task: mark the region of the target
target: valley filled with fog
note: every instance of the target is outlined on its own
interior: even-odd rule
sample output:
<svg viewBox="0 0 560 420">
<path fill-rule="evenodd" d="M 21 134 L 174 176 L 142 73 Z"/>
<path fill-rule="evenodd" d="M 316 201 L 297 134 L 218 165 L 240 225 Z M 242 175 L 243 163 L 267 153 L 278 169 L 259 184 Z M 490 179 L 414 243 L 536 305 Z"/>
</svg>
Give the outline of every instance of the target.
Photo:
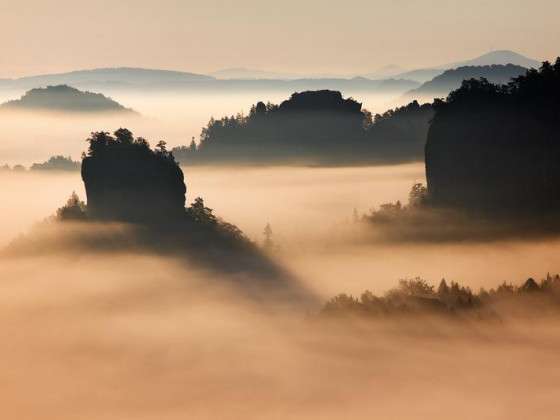
<svg viewBox="0 0 560 420">
<path fill-rule="evenodd" d="M 560 346 L 558 331 L 560 284 L 560 241 L 555 224 L 535 223 L 535 213 L 555 216 L 550 179 L 542 183 L 539 170 L 508 184 L 513 172 L 504 170 L 491 155 L 467 147 L 460 153 L 446 146 L 455 133 L 445 119 L 457 112 L 461 124 L 471 108 L 455 110 L 453 100 L 422 106 L 415 102 L 394 111 L 387 110 L 410 102 L 404 95 L 324 91 L 295 94 L 277 91 L 204 93 L 116 91 L 94 96 L 65 86 L 34 90 L 35 95 L 51 94 L 49 105 L 61 105 L 57 93 L 100 101 L 117 109 L 116 113 L 5 109 L 0 113 L 0 214 L 0 327 L 7 338 L 0 350 L 0 403 L 6 416 L 17 418 L 138 419 L 286 419 L 390 418 L 441 419 L 555 419 L 560 371 L 555 362 Z M 175 156 L 170 148 L 196 141 L 212 116 L 218 120 L 204 140 L 220 152 L 196 162 Z M 455 95 L 478 100 L 477 89 L 506 97 L 504 108 L 513 114 L 519 109 L 507 105 L 511 93 L 481 80 L 470 80 Z M 479 155 L 491 175 L 479 182 L 469 164 L 479 167 Z M 359 155 L 362 150 L 378 160 L 344 160 L 340 153 Z M 247 160 L 219 161 L 232 150 Z M 527 163 L 513 153 L 502 165 Z M 287 149 L 285 160 L 265 160 Z M 542 168 L 555 169 L 545 153 Z M 438 207 L 437 199 L 451 203 L 457 207 Z M 307 142 L 312 153 L 299 160 Z M 511 203 L 531 204 L 519 212 Z M 248 118 L 221 119 L 242 112 Z M 187 158 L 200 149 L 181 151 Z"/>
<path fill-rule="evenodd" d="M 262 243 L 264 225 L 271 224 L 275 246 L 269 257 L 287 270 L 294 285 L 312 296 L 307 303 L 297 303 L 271 291 L 255 298 L 242 273 L 229 275 L 187 259 L 132 251 L 87 252 L 71 248 L 51 252 L 47 242 L 40 253 L 2 258 L 0 266 L 1 295 L 0 325 L 7 339 L 0 352 L 3 413 L 25 418 L 57 419 L 62 411 L 84 419 L 124 417 L 182 419 L 185 413 L 198 418 L 286 418 L 292 416 L 321 419 L 345 416 L 430 419 L 445 418 L 450 410 L 455 418 L 523 419 L 530 413 L 546 419 L 554 410 L 560 375 L 554 361 L 560 347 L 555 316 L 492 321 L 447 321 L 431 317 L 373 322 L 342 322 L 314 319 L 323 301 L 340 292 L 358 294 L 367 289 L 382 294 L 394 286 L 398 279 L 420 275 L 435 285 L 443 277 L 456 280 L 475 289 L 496 287 L 505 280 L 520 281 L 560 270 L 557 258 L 560 242 L 539 240 L 440 244 L 395 244 L 372 242 L 352 220 L 354 208 L 361 214 L 386 201 L 406 200 L 411 185 L 424 180 L 423 164 L 344 168 L 274 167 L 184 167 L 188 204 L 199 194 L 218 215 L 240 227 L 252 240 Z M 0 240 L 3 246 L 19 234 L 31 232 L 35 223 L 54 213 L 73 190 L 83 197 L 83 185 L 79 174 L 0 173 L 3 217 Z M 527 392 L 538 397 L 527 399 Z"/>
<path fill-rule="evenodd" d="M 398 279 L 420 276 L 436 283 L 443 277 L 463 282 L 475 289 L 482 287 L 494 287 L 505 281 L 543 276 L 548 272 L 554 273 L 560 270 L 556 257 L 560 244 L 553 239 L 522 239 L 482 241 L 462 241 L 439 243 L 384 243 L 374 239 L 365 227 L 354 222 L 355 212 L 361 216 L 387 202 L 406 202 L 411 185 L 424 181 L 424 167 L 421 163 L 389 166 L 332 168 L 292 167 L 183 167 L 187 189 L 187 204 L 200 195 L 219 217 L 238 226 L 250 239 L 260 245 L 264 241 L 263 230 L 268 223 L 272 228 L 275 247 L 273 255 L 325 298 L 339 292 L 356 293 L 368 289 L 381 292 L 393 286 Z M 85 193 L 80 174 L 76 173 L 14 173 L 0 174 L 0 185 L 5 197 L 1 204 L 4 217 L 0 238 L 0 244 L 4 246 L 17 236 L 27 233 L 34 225 L 55 213 L 73 191 L 83 198 Z"/>
</svg>

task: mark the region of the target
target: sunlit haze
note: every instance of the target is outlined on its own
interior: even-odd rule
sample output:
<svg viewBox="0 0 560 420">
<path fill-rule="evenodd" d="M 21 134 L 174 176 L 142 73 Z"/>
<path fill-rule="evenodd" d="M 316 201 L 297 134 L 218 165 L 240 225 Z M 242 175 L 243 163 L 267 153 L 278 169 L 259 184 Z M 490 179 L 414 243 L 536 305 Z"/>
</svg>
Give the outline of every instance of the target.
<svg viewBox="0 0 560 420">
<path fill-rule="evenodd" d="M 0 418 L 8 420 L 541 420 L 558 420 L 560 395 L 560 145 L 560 0 L 276 0 L 18 0 L 0 0 L 0 332 Z"/>
<path fill-rule="evenodd" d="M 474 0 L 466 2 L 458 0 L 400 0 L 396 1 L 360 0 L 343 3 L 314 0 L 265 2 L 253 0 L 228 1 L 224 0 L 195 1 L 163 0 L 84 1 L 0 0 L 0 78 L 89 68 L 123 66 L 161 68 L 206 73 L 225 68 L 242 67 L 307 74 L 353 74 L 368 73 L 387 65 L 397 65 L 408 69 L 440 65 L 480 55 L 490 50 L 512 49 L 539 60 L 554 58 L 560 33 L 556 18 L 560 13 L 560 4 L 554 0 L 537 0 L 530 2 L 523 0 Z"/>
</svg>

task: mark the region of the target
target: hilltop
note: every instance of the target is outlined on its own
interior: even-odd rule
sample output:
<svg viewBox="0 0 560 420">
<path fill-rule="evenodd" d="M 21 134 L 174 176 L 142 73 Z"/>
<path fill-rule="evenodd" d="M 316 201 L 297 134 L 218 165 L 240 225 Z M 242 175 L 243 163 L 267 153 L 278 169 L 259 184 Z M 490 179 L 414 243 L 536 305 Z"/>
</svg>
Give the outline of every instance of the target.
<svg viewBox="0 0 560 420">
<path fill-rule="evenodd" d="M 35 88 L 25 93 L 20 99 L 9 101 L 0 105 L 0 109 L 5 110 L 36 111 L 59 112 L 88 113 L 133 113 L 136 112 L 99 93 L 85 92 L 66 85 L 60 85 L 56 86 L 49 86 L 45 88 Z"/>
<path fill-rule="evenodd" d="M 252 106 L 249 115 L 227 116 L 217 120 L 212 118 L 202 131 L 198 145 L 193 141 L 190 145 L 174 148 L 173 153 L 184 164 L 252 163 L 311 164 L 330 165 L 401 162 L 421 160 L 429 122 L 433 114 L 431 104 L 420 105 L 416 100 L 407 105 L 381 114 L 373 115 L 353 98 L 344 98 L 341 92 L 329 90 L 295 92 L 279 105 L 261 102 Z"/>
</svg>

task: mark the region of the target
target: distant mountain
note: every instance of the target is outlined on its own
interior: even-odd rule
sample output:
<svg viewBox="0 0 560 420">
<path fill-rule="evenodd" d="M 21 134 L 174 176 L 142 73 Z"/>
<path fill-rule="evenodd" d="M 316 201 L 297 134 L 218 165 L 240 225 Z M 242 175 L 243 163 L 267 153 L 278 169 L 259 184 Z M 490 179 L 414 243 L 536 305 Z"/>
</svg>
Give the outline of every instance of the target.
<svg viewBox="0 0 560 420">
<path fill-rule="evenodd" d="M 383 67 L 382 67 L 373 72 L 369 73 L 363 75 L 363 77 L 370 79 L 382 79 L 391 78 L 404 73 L 406 71 L 402 67 L 395 65 L 388 65 Z M 406 76 L 405 79 L 409 79 Z"/>
<path fill-rule="evenodd" d="M 418 88 L 411 91 L 409 95 L 416 97 L 425 95 L 446 97 L 452 91 L 459 88 L 464 80 L 475 78 L 475 79 L 484 78 L 495 84 L 507 84 L 514 78 L 526 73 L 527 68 L 511 64 L 506 65 L 470 66 L 460 67 L 456 69 L 446 71 Z"/>
<path fill-rule="evenodd" d="M 441 74 L 446 70 L 443 69 L 417 69 L 419 70 L 414 70 L 402 73 L 394 77 L 415 81 L 419 83 L 424 83 L 431 80 L 435 77 Z"/>
<path fill-rule="evenodd" d="M 261 70 L 242 68 L 229 68 L 216 71 L 209 74 L 217 79 L 230 80 L 234 79 L 239 80 L 254 80 L 258 79 L 263 80 L 288 80 L 300 78 L 301 76 L 295 74 L 265 71 Z"/>
<path fill-rule="evenodd" d="M 122 68 L 108 68 L 19 78 L 15 79 L 0 80 L 0 89 L 19 94 L 30 89 L 58 85 L 69 85 L 81 90 L 97 91 L 109 94 L 115 94 L 126 91 L 146 93 L 155 92 L 193 93 L 260 92 L 276 91 L 288 94 L 296 91 L 326 89 L 337 90 L 354 93 L 360 92 L 385 93 L 400 95 L 420 85 L 420 83 L 400 78 L 373 80 L 361 77 L 350 78 L 321 76 L 305 78 L 294 78 L 295 75 L 279 74 L 240 69 L 219 73 L 220 78 L 190 73 L 161 70 Z"/>
<path fill-rule="evenodd" d="M 25 77 L 3 81 L 3 85 L 9 84 L 13 88 L 24 88 L 28 89 L 33 88 L 65 84 L 82 88 L 102 86 L 120 86 L 135 85 L 142 86 L 196 82 L 214 80 L 213 77 L 197 74 L 177 71 L 150 69 L 120 67 L 122 68 L 104 68 L 89 70 L 82 70 L 65 73 L 50 74 Z"/>
<path fill-rule="evenodd" d="M 90 113 L 136 113 L 133 110 L 126 108 L 117 102 L 99 93 L 85 92 L 66 85 L 59 85 L 57 86 L 49 86 L 45 88 L 37 88 L 29 91 L 19 99 L 6 102 L 0 106 L 0 110 L 36 111 L 59 112 Z"/>
<path fill-rule="evenodd" d="M 498 51 L 493 51 L 473 59 L 455 63 L 449 64 L 445 67 L 448 69 L 469 66 L 481 66 L 498 65 L 496 64 L 504 65 L 511 64 L 527 68 L 540 68 L 541 62 L 524 56 L 513 51 L 505 50 L 500 50 Z"/>
<path fill-rule="evenodd" d="M 405 72 L 396 75 L 393 77 L 414 80 L 423 83 L 429 81 L 435 77 L 442 74 L 446 70 L 469 66 L 479 66 L 504 65 L 511 64 L 528 68 L 540 68 L 541 62 L 524 56 L 513 51 L 505 50 L 499 50 L 487 53 L 473 59 L 436 66 L 432 68 L 419 69 Z"/>
</svg>

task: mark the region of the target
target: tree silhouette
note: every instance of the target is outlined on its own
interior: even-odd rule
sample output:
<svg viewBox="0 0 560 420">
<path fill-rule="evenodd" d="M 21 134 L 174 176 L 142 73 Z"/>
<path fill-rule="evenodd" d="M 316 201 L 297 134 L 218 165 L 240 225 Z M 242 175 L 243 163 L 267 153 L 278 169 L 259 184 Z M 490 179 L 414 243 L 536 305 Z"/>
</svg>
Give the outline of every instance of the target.
<svg viewBox="0 0 560 420">
<path fill-rule="evenodd" d="M 265 240 L 264 238 L 264 243 L 263 245 L 265 249 L 271 250 L 274 246 L 274 244 L 272 238 L 272 236 L 273 232 L 269 222 L 267 224 L 264 229 L 263 233 Z"/>
<path fill-rule="evenodd" d="M 260 102 L 252 106 L 248 116 L 241 114 L 211 120 L 201 132 L 199 145 L 195 148 L 182 146 L 173 149 L 174 155 L 182 162 L 196 163 L 228 161 L 314 161 L 328 163 L 418 160 L 422 158 L 428 124 L 433 113 L 431 105 L 420 105 L 415 101 L 408 105 L 375 117 L 358 102 L 351 98 L 344 98 L 340 92 L 323 90 L 295 93 L 287 100 L 278 105 Z"/>
<path fill-rule="evenodd" d="M 414 322 L 422 322 L 421 318 L 417 320 L 417 315 L 426 314 L 447 317 L 455 322 L 467 315 L 472 315 L 472 319 L 479 321 L 487 319 L 494 320 L 499 316 L 520 315 L 524 316 L 531 315 L 533 320 L 539 320 L 532 315 L 540 310 L 542 314 L 550 315 L 551 311 L 560 312 L 560 275 L 548 276 L 539 282 L 531 277 L 519 286 L 504 282 L 495 289 L 486 290 L 481 288 L 478 294 L 472 292 L 470 288 L 453 281 L 449 287 L 444 279 L 441 280 L 437 293 L 433 293 L 433 287 L 422 278 L 400 280 L 398 287 L 389 290 L 382 296 L 377 296 L 367 290 L 357 299 L 350 295 L 340 294 L 327 301 L 321 311 L 321 315 L 336 316 L 357 315 L 367 317 L 384 317 L 397 316 L 400 321 L 404 315 L 414 317 Z"/>
<path fill-rule="evenodd" d="M 450 290 L 445 279 L 442 279 L 438 287 L 437 294 L 441 297 L 443 297 L 449 294 Z"/>
<path fill-rule="evenodd" d="M 57 210 L 56 214 L 56 218 L 61 221 L 78 221 L 87 219 L 86 210 L 86 206 L 84 202 L 80 200 L 76 192 L 72 192 L 71 196 L 70 196 L 65 205 Z"/>
</svg>

